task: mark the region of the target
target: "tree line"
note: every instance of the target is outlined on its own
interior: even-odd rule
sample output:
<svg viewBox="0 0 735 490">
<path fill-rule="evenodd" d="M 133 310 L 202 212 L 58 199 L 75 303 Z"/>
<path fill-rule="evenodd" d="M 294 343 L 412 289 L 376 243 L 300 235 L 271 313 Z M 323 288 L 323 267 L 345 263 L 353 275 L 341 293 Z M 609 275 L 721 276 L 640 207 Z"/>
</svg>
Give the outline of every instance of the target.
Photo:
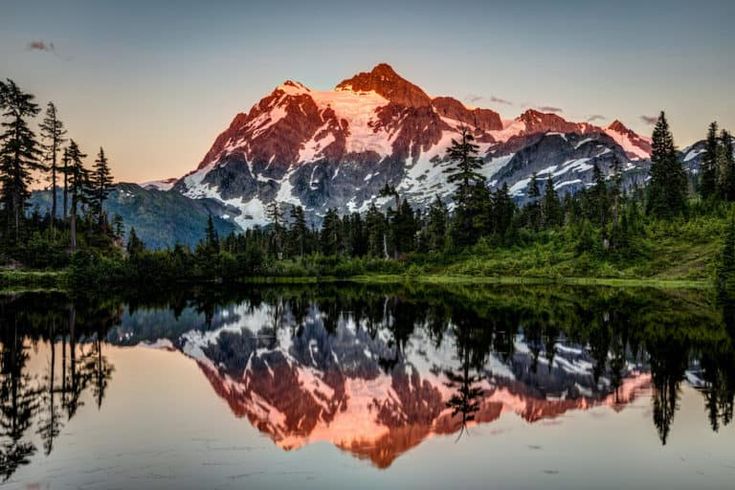
<svg viewBox="0 0 735 490">
<path fill-rule="evenodd" d="M 122 236 L 122 224 L 118 216 L 111 223 L 103 207 L 113 185 L 113 181 L 109 161 L 101 146 L 90 169 L 85 163 L 87 156 L 73 139 L 67 137 L 67 132 L 54 103 L 48 103 L 36 131 L 31 124 L 43 112 L 33 95 L 23 91 L 13 80 L 0 81 L 0 110 L 2 114 L 0 141 L 0 200 L 2 207 L 0 218 L 4 225 L 0 230 L 0 245 L 7 259 L 33 263 L 35 259 L 44 259 L 29 254 L 28 244 L 32 244 L 31 250 L 53 255 L 52 249 L 74 253 L 79 247 L 80 231 L 88 245 L 109 249 Z M 33 185 L 44 179 L 50 183 L 50 211 L 41 217 L 37 211 L 29 215 L 27 208 Z"/>
</svg>

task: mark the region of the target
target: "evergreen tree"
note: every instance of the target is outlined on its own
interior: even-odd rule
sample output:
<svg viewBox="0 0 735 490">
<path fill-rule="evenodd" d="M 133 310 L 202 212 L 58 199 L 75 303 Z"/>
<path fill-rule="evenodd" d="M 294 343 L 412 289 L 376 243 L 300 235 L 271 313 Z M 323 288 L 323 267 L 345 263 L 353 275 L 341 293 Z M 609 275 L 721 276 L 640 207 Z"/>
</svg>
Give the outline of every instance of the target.
<svg viewBox="0 0 735 490">
<path fill-rule="evenodd" d="M 70 164 L 69 154 L 68 147 L 65 147 L 63 151 L 62 166 L 61 171 L 63 175 L 63 219 L 66 220 L 68 213 L 68 179 Z"/>
<path fill-rule="evenodd" d="M 57 213 L 57 175 L 59 171 L 57 158 L 62 145 L 66 140 L 64 137 L 66 133 L 63 124 L 58 117 L 56 108 L 53 102 L 49 102 L 46 111 L 44 119 L 39 128 L 46 152 L 46 164 L 50 172 L 51 196 L 51 205 L 50 226 L 54 229 Z"/>
<path fill-rule="evenodd" d="M 735 162 L 733 156 L 733 139 L 731 134 L 726 130 L 722 130 L 720 137 L 720 141 L 717 152 L 716 165 L 721 175 L 721 196 L 728 201 L 735 201 Z"/>
<path fill-rule="evenodd" d="M 111 174 L 109 163 L 101 146 L 99 152 L 94 164 L 92 176 L 92 192 L 91 201 L 92 211 L 100 224 L 103 222 L 104 215 L 103 206 L 111 190 L 113 180 Z"/>
<path fill-rule="evenodd" d="M 213 218 L 210 212 L 205 232 L 205 246 L 208 252 L 214 254 L 219 253 L 220 249 L 220 242 L 218 233 L 215 227 Z"/>
<path fill-rule="evenodd" d="M 142 241 L 138 237 L 134 227 L 131 227 L 129 232 L 127 244 L 126 249 L 129 257 L 134 258 L 138 257 L 145 251 L 145 247 Z"/>
<path fill-rule="evenodd" d="M 321 248 L 322 253 L 327 256 L 334 256 L 338 254 L 340 250 L 341 235 L 340 230 L 341 226 L 339 217 L 337 213 L 336 209 L 328 209 L 323 222 L 320 238 Z"/>
<path fill-rule="evenodd" d="M 703 199 L 708 199 L 715 196 L 717 192 L 719 173 L 717 167 L 718 135 L 718 127 L 717 122 L 712 122 L 709 127 L 704 152 L 701 163 L 701 173 L 700 192 Z"/>
<path fill-rule="evenodd" d="M 69 192 L 71 198 L 70 223 L 70 247 L 73 252 L 77 247 L 77 223 L 79 207 L 84 204 L 88 204 L 90 195 L 89 172 L 84 166 L 82 161 L 88 156 L 81 152 L 76 142 L 72 138 L 69 145 L 68 154 L 69 165 L 67 169 Z"/>
<path fill-rule="evenodd" d="M 12 80 L 8 79 L 6 83 L 0 82 L 0 109 L 5 120 L 1 124 L 3 131 L 0 135 L 0 179 L 1 187 L 0 192 L 7 220 L 8 228 L 14 229 L 15 241 L 19 241 L 19 230 L 25 207 L 26 201 L 30 195 L 29 187 L 33 180 L 32 172 L 44 170 L 44 166 L 40 160 L 40 152 L 35 133 L 31 130 L 28 124 L 28 119 L 35 117 L 40 111 L 39 107 L 34 101 L 34 96 L 23 92 Z"/>
<path fill-rule="evenodd" d="M 556 192 L 551 175 L 550 174 L 546 181 L 542 209 L 544 226 L 548 228 L 560 226 L 563 224 L 563 216 L 560 201 Z"/>
<path fill-rule="evenodd" d="M 455 207 L 454 211 L 453 236 L 456 244 L 463 246 L 474 243 L 480 234 L 477 228 L 478 218 L 486 208 L 486 203 L 481 202 L 479 193 L 476 192 L 476 185 L 485 185 L 485 177 L 478 172 L 483 162 L 478 156 L 479 146 L 474 143 L 474 138 L 467 127 L 462 127 L 460 140 L 452 139 L 451 145 L 446 150 L 448 158 L 454 165 L 443 172 L 450 174 L 446 181 L 457 185 L 453 196 Z"/>
<path fill-rule="evenodd" d="M 368 255 L 375 257 L 382 257 L 387 258 L 387 243 L 385 230 L 386 226 L 385 217 L 382 215 L 373 202 L 367 212 L 365 221 L 367 240 L 368 245 L 367 250 Z"/>
<path fill-rule="evenodd" d="M 304 211 L 302 207 L 293 205 L 290 212 L 291 222 L 291 226 L 289 231 L 291 245 L 292 243 L 293 253 L 299 257 L 303 257 L 306 251 L 306 243 L 308 231 L 305 219 Z"/>
<path fill-rule="evenodd" d="M 507 233 L 511 225 L 515 211 L 515 205 L 510 195 L 507 183 L 504 183 L 502 187 L 496 191 L 493 200 L 493 229 L 496 234 L 503 236 Z"/>
<path fill-rule="evenodd" d="M 283 231 L 284 231 L 282 214 L 278 202 L 274 200 L 267 206 L 267 217 L 271 224 L 271 233 L 274 251 L 275 251 L 278 258 L 282 258 L 283 247 L 282 249 L 283 241 Z"/>
<path fill-rule="evenodd" d="M 396 254 L 401 255 L 415 250 L 417 227 L 416 220 L 413 210 L 408 202 L 404 200 L 396 214 L 392 224 Z"/>
<path fill-rule="evenodd" d="M 530 201 L 526 206 L 529 226 L 536 231 L 540 229 L 542 221 L 541 207 L 539 201 L 541 196 L 536 173 L 534 172 L 531 177 L 529 185 L 528 197 Z"/>
<path fill-rule="evenodd" d="M 685 210 L 687 193 L 687 178 L 682 165 L 678 158 L 676 147 L 667 121 L 663 111 L 660 116 L 653 131 L 650 176 L 648 191 L 647 211 L 651 215 L 662 218 L 669 218 L 681 214 Z"/>
<path fill-rule="evenodd" d="M 591 221 L 597 225 L 604 228 L 607 224 L 609 211 L 609 200 L 607 183 L 603 174 L 598 165 L 594 163 L 593 170 L 593 185 L 589 192 L 590 216 Z"/>
<path fill-rule="evenodd" d="M 426 237 L 428 251 L 433 252 L 441 251 L 445 248 L 446 242 L 448 215 L 446 207 L 439 196 L 437 195 L 435 199 L 430 205 L 428 213 Z"/>
</svg>

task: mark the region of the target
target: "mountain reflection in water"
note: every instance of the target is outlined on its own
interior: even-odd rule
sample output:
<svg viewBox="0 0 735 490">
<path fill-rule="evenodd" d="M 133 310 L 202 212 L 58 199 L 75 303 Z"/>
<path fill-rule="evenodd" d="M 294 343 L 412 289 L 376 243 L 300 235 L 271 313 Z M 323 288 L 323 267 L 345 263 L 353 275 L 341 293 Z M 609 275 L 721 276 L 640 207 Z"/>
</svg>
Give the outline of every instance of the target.
<svg viewBox="0 0 735 490">
<path fill-rule="evenodd" d="M 564 287 L 419 288 L 337 285 L 315 287 L 265 287 L 241 291 L 195 290 L 148 298 L 71 298 L 61 294 L 32 293 L 2 297 L 0 301 L 1 370 L 0 375 L 0 474 L 6 480 L 41 451 L 48 456 L 65 425 L 74 418 L 85 395 L 103 411 L 106 388 L 115 381 L 116 370 L 104 353 L 109 346 L 168 348 L 194 360 L 216 393 L 236 417 L 242 417 L 286 451 L 323 440 L 380 468 L 388 468 L 400 455 L 436 434 L 460 438 L 475 425 L 491 423 L 510 413 L 531 423 L 594 407 L 622 410 L 639 396 L 651 397 L 652 418 L 662 445 L 671 437 L 682 382 L 701 392 L 704 422 L 716 432 L 732 420 L 735 389 L 734 318 L 731 305 L 716 305 L 706 292 Z"/>
</svg>

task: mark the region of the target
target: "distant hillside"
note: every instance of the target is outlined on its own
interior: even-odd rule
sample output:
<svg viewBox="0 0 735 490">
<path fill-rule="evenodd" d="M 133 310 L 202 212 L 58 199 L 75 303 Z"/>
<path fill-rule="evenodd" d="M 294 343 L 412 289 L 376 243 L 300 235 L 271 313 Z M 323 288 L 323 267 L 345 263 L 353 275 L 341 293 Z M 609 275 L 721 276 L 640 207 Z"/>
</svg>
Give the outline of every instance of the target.
<svg viewBox="0 0 735 490">
<path fill-rule="evenodd" d="M 146 189 L 136 184 L 122 183 L 116 185 L 105 206 L 110 216 L 117 214 L 122 216 L 127 230 L 134 226 L 138 235 L 149 248 L 161 248 L 170 247 L 178 243 L 194 246 L 203 238 L 208 218 L 211 213 L 218 231 L 223 237 L 238 228 L 224 217 L 232 211 L 222 204 L 211 199 L 191 199 L 181 194 L 173 192 L 164 192 L 153 189 Z M 35 191 L 29 201 L 29 212 L 37 207 L 44 213 L 50 208 L 51 191 Z M 58 204 L 61 209 L 61 191 L 58 191 Z"/>
</svg>

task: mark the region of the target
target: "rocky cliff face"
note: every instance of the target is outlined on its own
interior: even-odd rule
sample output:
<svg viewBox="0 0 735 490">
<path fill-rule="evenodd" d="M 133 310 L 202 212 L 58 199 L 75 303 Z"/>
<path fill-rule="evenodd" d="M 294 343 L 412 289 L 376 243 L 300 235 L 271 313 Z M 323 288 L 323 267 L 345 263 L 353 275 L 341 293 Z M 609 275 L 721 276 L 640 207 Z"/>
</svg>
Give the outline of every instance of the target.
<svg viewBox="0 0 735 490">
<path fill-rule="evenodd" d="M 220 134 L 197 168 L 173 184 L 172 190 L 194 199 L 211 198 L 239 211 L 230 218 L 240 229 L 266 223 L 266 206 L 274 200 L 284 206 L 303 205 L 313 222 L 318 222 L 328 208 L 336 208 L 342 213 L 365 211 L 372 202 L 385 206 L 389 200 L 376 197 L 385 184 L 396 186 L 414 205 L 422 206 L 438 195 L 449 200 L 454 187 L 446 182 L 446 150 L 463 126 L 469 128 L 476 138 L 485 166 L 482 171 L 492 186 L 508 184 L 520 201 L 526 192 L 523 183 L 534 171 L 552 177 L 560 192 L 574 192 L 590 182 L 592 165 L 597 164 L 608 175 L 613 159 L 618 159 L 629 172 L 646 167 L 651 142 L 616 121 L 605 129 L 588 123 L 569 122 L 557 114 L 528 110 L 515 119 L 504 121 L 496 111 L 468 107 L 452 97 L 430 97 L 418 86 L 404 79 L 385 63 L 341 82 L 333 90 L 317 91 L 289 79 L 247 111 L 236 115 L 226 130 Z"/>
</svg>

